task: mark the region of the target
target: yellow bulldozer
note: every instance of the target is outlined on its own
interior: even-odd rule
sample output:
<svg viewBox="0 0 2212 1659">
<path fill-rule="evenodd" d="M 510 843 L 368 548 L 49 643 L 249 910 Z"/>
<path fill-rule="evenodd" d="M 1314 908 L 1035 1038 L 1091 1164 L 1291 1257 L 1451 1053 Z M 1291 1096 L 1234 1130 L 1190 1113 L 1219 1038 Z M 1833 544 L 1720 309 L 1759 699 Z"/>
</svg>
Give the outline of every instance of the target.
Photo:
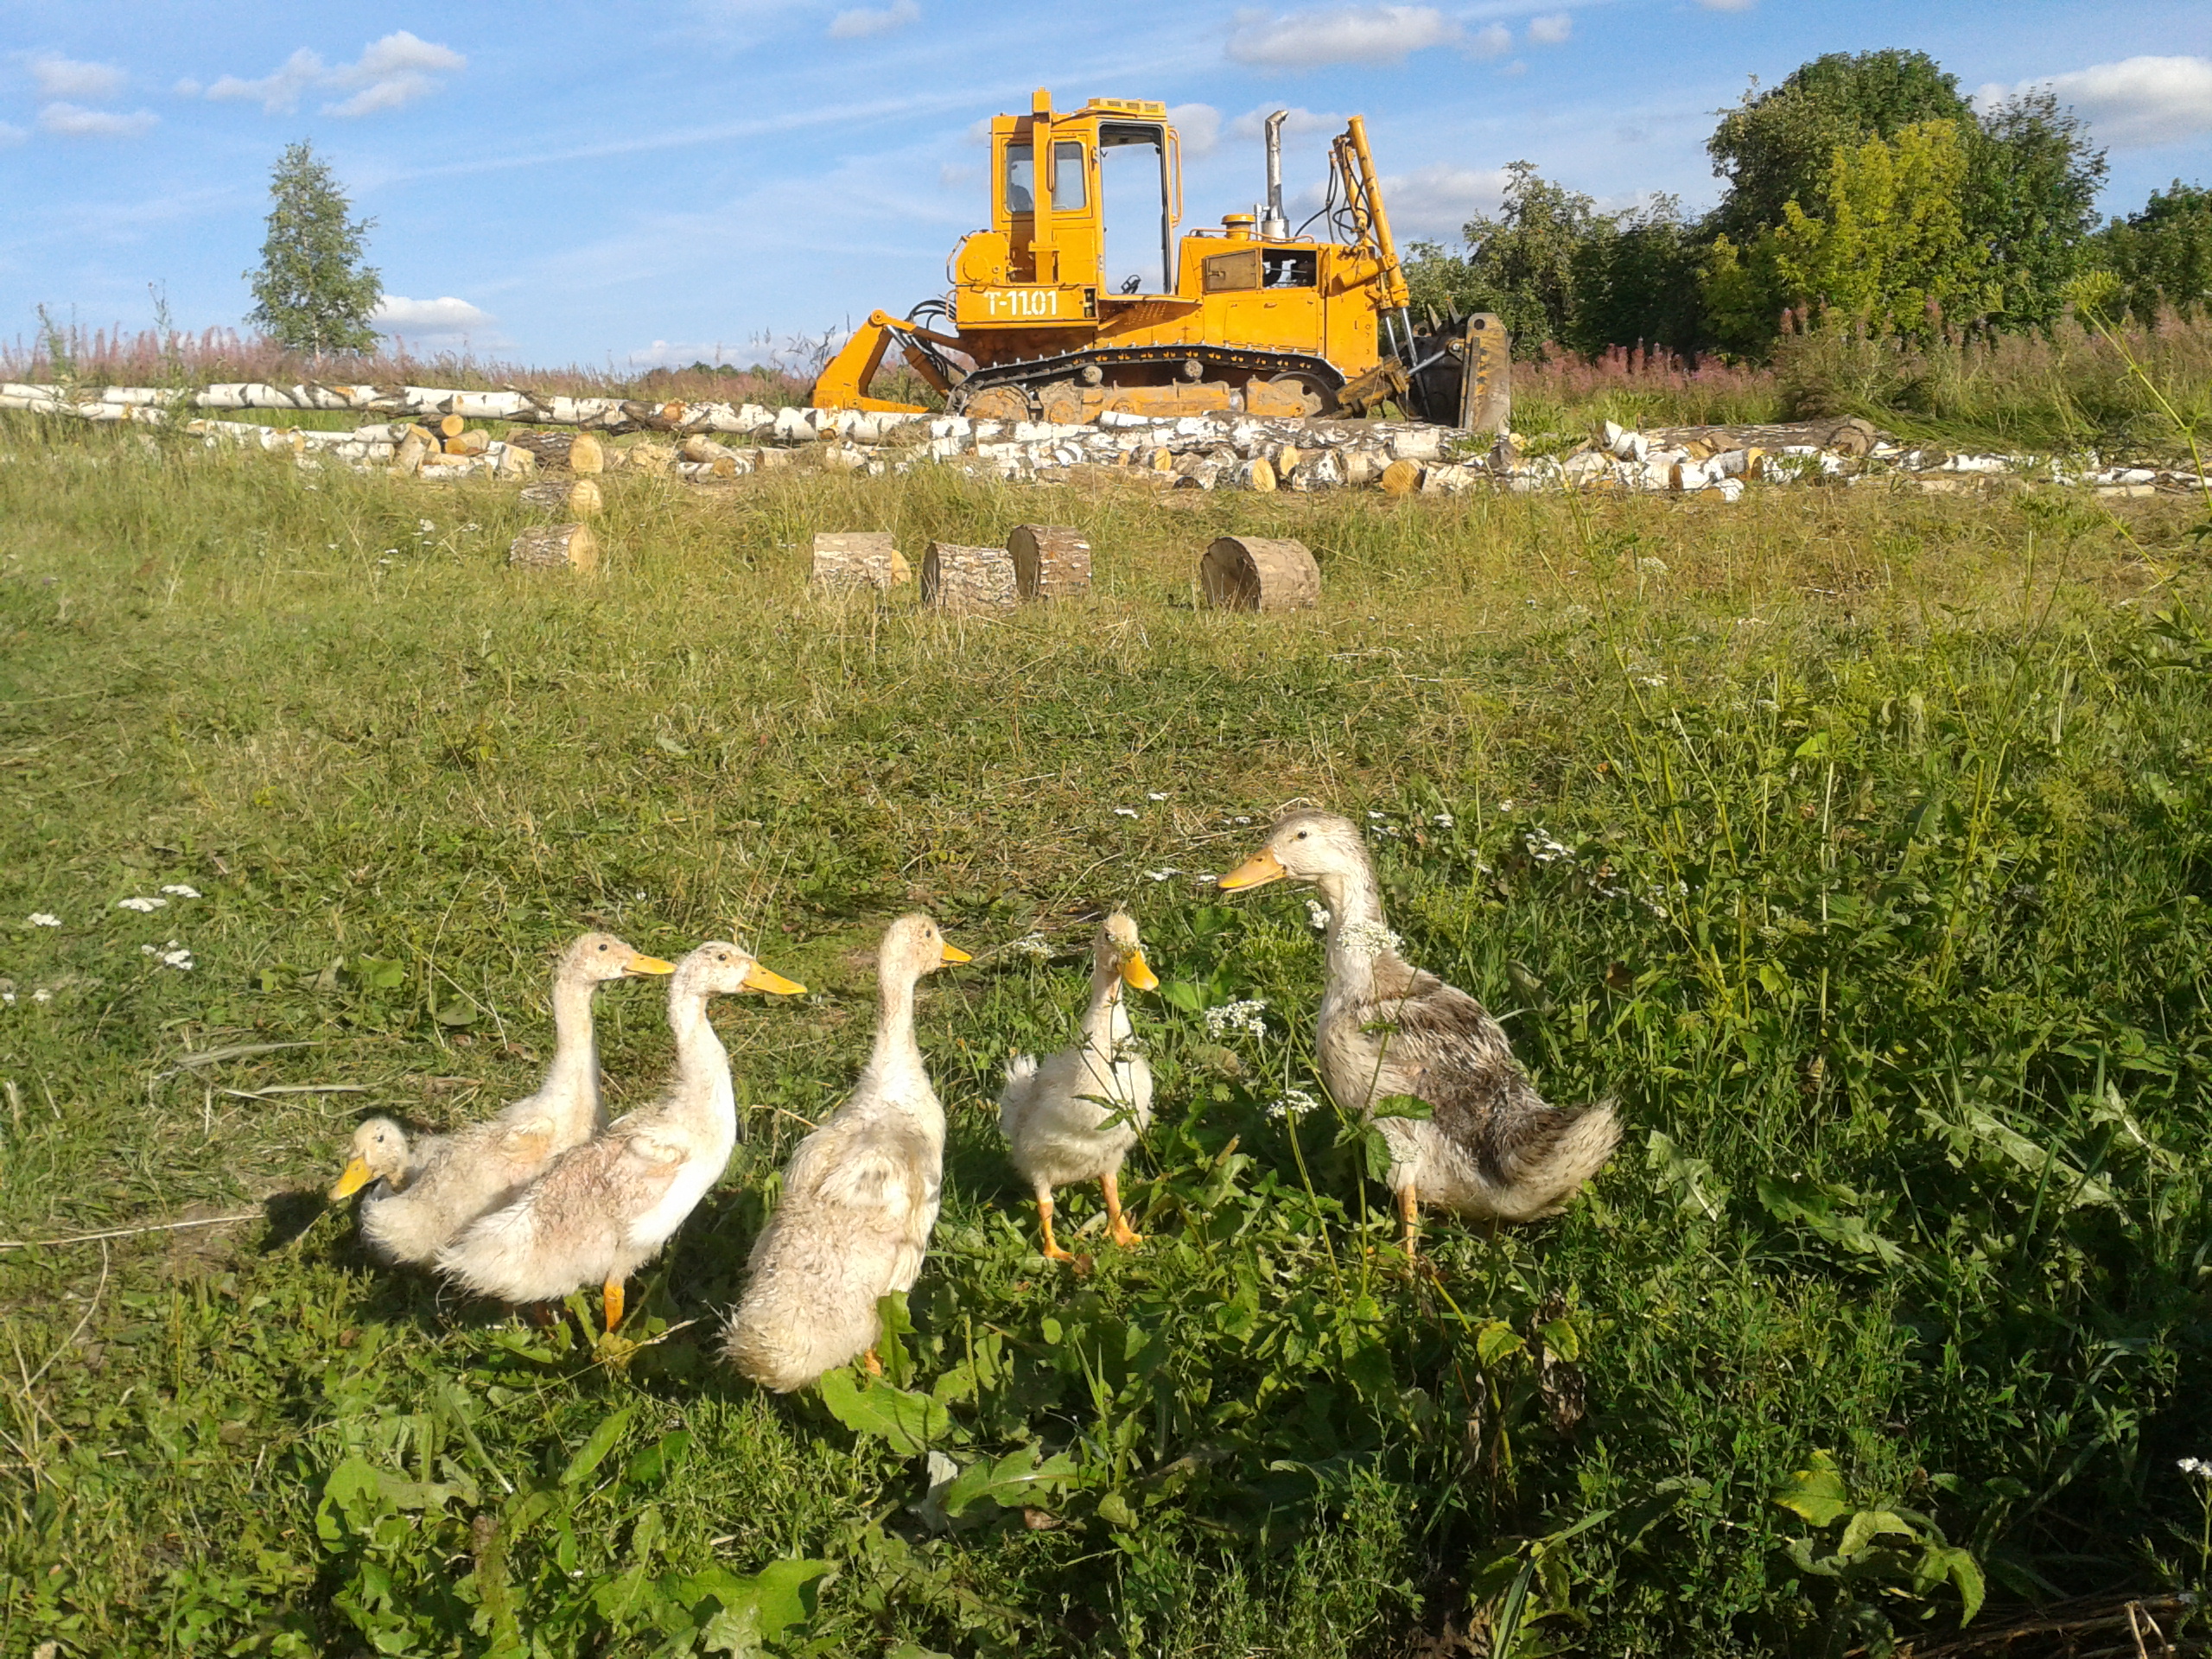
<svg viewBox="0 0 2212 1659">
<path fill-rule="evenodd" d="M 1420 418 L 1466 426 L 1483 374 L 1468 365 L 1490 360 L 1494 318 L 1436 318 L 1418 330 L 1361 118 L 1333 140 L 1326 201 L 1306 224 L 1322 223 L 1329 240 L 1291 231 L 1281 202 L 1281 111 L 1266 121 L 1266 204 L 1177 237 L 1183 215 L 1179 138 L 1160 102 L 1095 98 L 1073 112 L 1058 112 L 1040 88 L 1027 115 L 995 117 L 991 124 L 992 223 L 964 238 L 949 260 L 950 293 L 921 302 L 903 319 L 876 310 L 825 366 L 809 398 L 817 408 L 919 412 L 916 406 L 870 397 L 869 389 L 891 344 L 954 412 L 981 419 L 1085 422 L 1109 410 L 1160 416 L 1229 409 L 1267 416 L 1360 416 L 1389 403 Z"/>
</svg>

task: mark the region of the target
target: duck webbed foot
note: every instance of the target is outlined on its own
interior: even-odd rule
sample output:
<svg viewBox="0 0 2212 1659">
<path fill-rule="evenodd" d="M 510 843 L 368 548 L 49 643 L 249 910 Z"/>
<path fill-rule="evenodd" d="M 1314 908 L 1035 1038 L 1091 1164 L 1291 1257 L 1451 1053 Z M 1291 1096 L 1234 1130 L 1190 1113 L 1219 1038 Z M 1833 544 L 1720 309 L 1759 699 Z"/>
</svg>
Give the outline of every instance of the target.
<svg viewBox="0 0 2212 1659">
<path fill-rule="evenodd" d="M 1416 1258 L 1418 1247 L 1418 1200 L 1414 1189 L 1409 1185 L 1396 1192 L 1395 1196 L 1401 1223 L 1402 1245 L 1410 1264 Z"/>
<path fill-rule="evenodd" d="M 604 1328 L 606 1334 L 612 1335 L 621 1323 L 625 1310 L 625 1290 L 623 1281 L 619 1279 L 611 1279 L 604 1282 L 602 1291 Z"/>
<path fill-rule="evenodd" d="M 1073 1255 L 1058 1246 L 1054 1237 L 1053 1226 L 1054 1203 L 1049 1195 L 1039 1195 L 1036 1200 L 1042 1236 L 1042 1253 L 1047 1259 L 1061 1262 L 1073 1262 Z"/>
<path fill-rule="evenodd" d="M 1109 1171 L 1102 1177 L 1102 1185 L 1109 1223 L 1109 1235 L 1116 1244 L 1123 1248 L 1133 1247 L 1143 1242 L 1143 1236 L 1129 1227 L 1123 1214 L 1118 1188 L 1118 1173 Z"/>
</svg>

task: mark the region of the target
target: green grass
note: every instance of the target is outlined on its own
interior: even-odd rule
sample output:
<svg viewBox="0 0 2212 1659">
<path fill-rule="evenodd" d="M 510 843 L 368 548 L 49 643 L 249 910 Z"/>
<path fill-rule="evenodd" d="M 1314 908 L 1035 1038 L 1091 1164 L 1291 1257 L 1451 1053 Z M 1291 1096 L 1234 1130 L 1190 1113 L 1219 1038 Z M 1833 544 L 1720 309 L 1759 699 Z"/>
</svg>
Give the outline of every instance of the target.
<svg viewBox="0 0 2212 1659">
<path fill-rule="evenodd" d="M 1719 500 L 1203 496 L 775 474 L 717 498 L 613 477 L 596 580 L 531 579 L 502 568 L 518 509 L 493 486 L 417 486 L 13 421 L 0 435 L 0 1236 L 16 1241 L 247 1211 L 251 1223 L 0 1254 L 0 1652 L 181 1652 L 1389 1655 L 1449 1628 L 1500 1654 L 1842 1654 L 2058 1593 L 2204 1583 L 2202 1491 L 2174 1465 L 2212 1449 L 2205 1390 L 2208 671 L 2201 559 L 2180 507 L 1799 488 Z M 550 952 L 590 924 L 661 955 L 733 934 L 814 993 L 718 1008 L 750 1132 L 725 1179 L 631 1294 L 656 1342 L 625 1369 L 412 1274 L 376 1271 L 320 1198 L 353 1121 L 373 1108 L 427 1127 L 482 1115 L 525 1089 L 547 1052 Z M 1294 890 L 1223 904 L 1183 873 L 1225 869 L 1296 798 L 1366 818 L 1409 954 L 1488 1001 L 1552 1099 L 1618 1098 L 1630 1129 L 1613 1166 L 1563 1219 L 1497 1236 L 1433 1222 L 1434 1281 L 1406 1281 L 1360 1138 L 1324 1109 L 1291 1130 L 1267 1106 L 1309 1079 L 1319 952 Z M 925 989 L 921 1037 L 951 1119 L 944 1216 L 880 1384 L 766 1398 L 711 1356 L 783 1154 L 855 1074 L 874 1012 L 867 954 L 886 918 L 925 906 L 979 959 Z M 1096 1192 L 1063 1195 L 1088 1276 L 1045 1264 L 988 1109 L 1006 1054 L 1070 1032 L 1091 917 L 1129 901 L 1166 987 L 1139 1009 L 1160 1104 L 1128 1184 L 1142 1250 L 1100 1244 Z M 986 623 L 804 594 L 805 542 L 817 527 L 983 542 L 1026 518 L 1079 524 L 1098 550 L 1091 599 Z M 1313 614 L 1239 618 L 1193 607 L 1194 556 L 1224 530 L 1301 535 L 1323 561 L 1327 599 Z M 671 1047 L 650 988 L 602 998 L 601 1040 L 618 1108 L 653 1087 Z M 1195 1011 L 1243 995 L 1268 1000 L 1267 1038 L 1216 1045 Z M 176 882 L 205 894 L 142 917 L 116 901 Z"/>
</svg>

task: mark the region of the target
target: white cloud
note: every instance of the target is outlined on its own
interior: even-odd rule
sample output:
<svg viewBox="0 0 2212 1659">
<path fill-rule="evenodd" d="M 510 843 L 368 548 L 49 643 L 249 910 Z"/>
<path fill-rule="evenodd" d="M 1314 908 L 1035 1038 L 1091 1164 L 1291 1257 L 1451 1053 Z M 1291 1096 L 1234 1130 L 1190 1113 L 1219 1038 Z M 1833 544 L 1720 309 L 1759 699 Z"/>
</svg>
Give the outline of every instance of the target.
<svg viewBox="0 0 2212 1659">
<path fill-rule="evenodd" d="M 1498 57 L 1510 49 L 1512 40 L 1511 30 L 1503 24 L 1492 23 L 1479 30 L 1468 42 L 1468 49 L 1472 55 L 1482 58 Z"/>
<path fill-rule="evenodd" d="M 983 170 L 981 167 L 969 163 L 946 162 L 939 167 L 939 185 L 947 189 L 962 188 L 972 185 L 982 177 Z"/>
<path fill-rule="evenodd" d="M 1751 10 L 1756 4 L 1758 0 L 1698 0 L 1703 9 L 1728 13 L 1738 13 Z"/>
<path fill-rule="evenodd" d="M 176 80 L 171 90 L 175 95 L 188 98 L 196 98 L 201 95 L 203 89 L 201 83 L 189 76 Z"/>
<path fill-rule="evenodd" d="M 1222 115 L 1215 106 L 1202 103 L 1187 103 L 1169 107 L 1166 112 L 1167 122 L 1177 130 L 1185 155 L 1194 158 L 1208 155 L 1217 148 L 1221 134 Z"/>
<path fill-rule="evenodd" d="M 2212 60 L 2200 56 L 2142 56 L 2008 86 L 2000 82 L 1982 87 L 1975 96 L 1985 108 L 2014 93 L 2047 89 L 2087 119 L 2096 139 L 2116 149 L 2142 148 L 2182 142 L 2212 131 Z"/>
<path fill-rule="evenodd" d="M 1287 138 L 1319 132 L 1336 133 L 1343 129 L 1346 117 L 1327 112 L 1318 113 L 1301 107 L 1292 107 L 1282 129 Z M 1281 105 L 1263 105 L 1238 118 L 1229 129 L 1232 137 L 1243 140 L 1256 140 L 1263 137 L 1266 118 Z"/>
<path fill-rule="evenodd" d="M 1495 213 L 1500 207 L 1508 176 L 1503 169 L 1475 169 L 1448 163 L 1433 163 L 1401 175 L 1382 177 L 1382 195 L 1396 238 L 1402 244 L 1418 238 L 1458 242 L 1463 225 L 1478 213 Z"/>
<path fill-rule="evenodd" d="M 44 106 L 38 114 L 41 129 L 58 136 L 75 137 L 133 137 L 143 135 L 157 124 L 158 117 L 143 109 L 129 113 L 95 110 L 65 102 L 52 102 Z"/>
<path fill-rule="evenodd" d="M 1312 9 L 1278 15 L 1259 10 L 1239 11 L 1227 44 L 1227 54 L 1232 60 L 1256 67 L 1297 69 L 1347 63 L 1390 64 L 1399 62 L 1415 51 L 1459 41 L 1461 29 L 1433 6 L 1380 5 Z"/>
<path fill-rule="evenodd" d="M 41 96 L 48 99 L 108 99 L 121 92 L 128 80 L 124 70 L 105 63 L 73 60 L 50 54 L 31 59 L 29 65 Z"/>
<path fill-rule="evenodd" d="M 232 75 L 222 76 L 207 88 L 205 97 L 211 101 L 258 101 L 268 114 L 288 113 L 296 109 L 300 97 L 306 90 L 327 79 L 327 72 L 317 53 L 302 48 L 272 74 L 253 81 Z"/>
<path fill-rule="evenodd" d="M 423 41 L 403 29 L 371 42 L 355 62 L 329 67 L 312 49 L 297 49 L 276 72 L 255 80 L 226 74 L 206 89 L 207 99 L 258 101 L 268 114 L 290 113 L 308 90 L 350 92 L 352 95 L 323 106 L 323 112 L 342 118 L 353 118 L 401 108 L 434 92 L 440 84 L 432 77 L 465 68 L 467 59 L 445 46 Z M 181 81 L 176 90 L 189 96 L 196 83 Z"/>
<path fill-rule="evenodd" d="M 827 31 L 832 39 L 858 39 L 891 32 L 918 22 L 922 14 L 917 0 L 895 0 L 885 9 L 856 8 L 836 13 Z"/>
<path fill-rule="evenodd" d="M 434 299 L 416 300 L 389 293 L 381 299 L 371 320 L 378 331 L 389 334 L 402 334 L 415 338 L 458 334 L 490 326 L 496 319 L 475 305 L 451 296 Z"/>
<path fill-rule="evenodd" d="M 1570 37 L 1573 22 L 1571 15 L 1563 12 L 1531 18 L 1529 27 L 1529 38 L 1534 43 L 1549 45 L 1563 43 Z"/>
<path fill-rule="evenodd" d="M 8 146 L 23 142 L 29 136 L 27 130 L 5 123 L 0 123 L 0 146 Z"/>
</svg>

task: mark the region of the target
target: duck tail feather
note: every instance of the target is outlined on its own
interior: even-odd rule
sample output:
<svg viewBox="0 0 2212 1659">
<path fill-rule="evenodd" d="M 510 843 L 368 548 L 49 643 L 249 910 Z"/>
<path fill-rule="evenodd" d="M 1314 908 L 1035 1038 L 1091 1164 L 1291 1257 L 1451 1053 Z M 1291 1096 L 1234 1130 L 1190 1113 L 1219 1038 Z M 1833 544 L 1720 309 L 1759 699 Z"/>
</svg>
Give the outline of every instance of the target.
<svg viewBox="0 0 2212 1659">
<path fill-rule="evenodd" d="M 1537 1201 L 1530 1214 L 1545 1214 L 1557 1209 L 1602 1169 L 1618 1146 L 1621 1130 L 1614 1101 L 1608 1099 L 1577 1111 L 1553 1110 L 1522 1121 L 1502 1135 L 1498 1160 L 1512 1185 L 1528 1192 Z"/>
</svg>

